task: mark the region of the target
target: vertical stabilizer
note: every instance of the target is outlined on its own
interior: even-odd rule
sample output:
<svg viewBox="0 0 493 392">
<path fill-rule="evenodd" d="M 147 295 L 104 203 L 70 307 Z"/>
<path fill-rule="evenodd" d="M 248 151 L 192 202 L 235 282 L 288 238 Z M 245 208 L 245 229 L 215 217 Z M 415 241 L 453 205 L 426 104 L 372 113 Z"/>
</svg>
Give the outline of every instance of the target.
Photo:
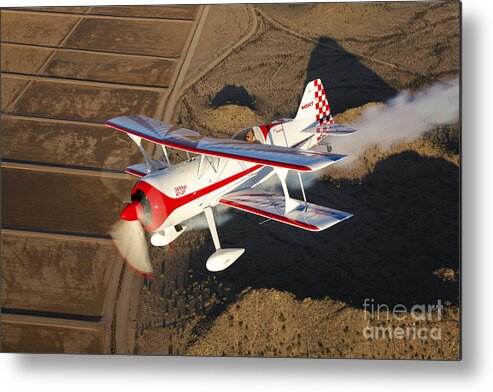
<svg viewBox="0 0 493 392">
<path fill-rule="evenodd" d="M 293 122 L 296 122 L 299 128 L 302 129 L 317 122 L 317 125 L 332 124 L 333 122 L 330 106 L 327 99 L 324 87 L 320 79 L 316 79 L 308 83 L 303 96 L 296 116 Z"/>
</svg>

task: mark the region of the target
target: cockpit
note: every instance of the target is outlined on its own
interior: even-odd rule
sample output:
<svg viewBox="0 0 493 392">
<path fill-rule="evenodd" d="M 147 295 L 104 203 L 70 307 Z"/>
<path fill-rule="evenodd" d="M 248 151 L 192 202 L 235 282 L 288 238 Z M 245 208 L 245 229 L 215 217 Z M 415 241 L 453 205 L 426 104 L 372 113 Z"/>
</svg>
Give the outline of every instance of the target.
<svg viewBox="0 0 493 392">
<path fill-rule="evenodd" d="M 255 127 L 248 127 L 241 130 L 236 133 L 231 139 L 245 141 L 251 143 L 262 144 L 264 143 L 264 139 L 263 135 L 261 131 L 258 127 L 254 126 Z"/>
</svg>

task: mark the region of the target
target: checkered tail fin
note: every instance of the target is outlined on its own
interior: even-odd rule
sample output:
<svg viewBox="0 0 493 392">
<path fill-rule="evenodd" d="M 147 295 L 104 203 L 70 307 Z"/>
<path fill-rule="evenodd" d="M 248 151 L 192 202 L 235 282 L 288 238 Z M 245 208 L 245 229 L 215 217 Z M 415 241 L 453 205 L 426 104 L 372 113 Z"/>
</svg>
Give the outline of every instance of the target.
<svg viewBox="0 0 493 392">
<path fill-rule="evenodd" d="M 303 96 L 297 113 L 294 122 L 298 122 L 301 128 L 303 128 L 317 122 L 317 125 L 332 124 L 333 121 L 329 104 L 326 95 L 325 90 L 320 79 L 316 79 L 308 83 Z"/>
</svg>

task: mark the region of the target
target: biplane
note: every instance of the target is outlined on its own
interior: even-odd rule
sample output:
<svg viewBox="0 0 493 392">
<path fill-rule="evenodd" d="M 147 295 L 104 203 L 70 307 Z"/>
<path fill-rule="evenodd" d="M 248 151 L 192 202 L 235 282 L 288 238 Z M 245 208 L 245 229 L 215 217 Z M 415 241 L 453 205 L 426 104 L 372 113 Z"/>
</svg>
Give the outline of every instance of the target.
<svg viewBox="0 0 493 392">
<path fill-rule="evenodd" d="M 166 123 L 141 115 L 122 116 L 107 121 L 106 125 L 127 134 L 134 141 L 144 157 L 144 162 L 130 166 L 124 171 L 139 178 L 131 193 L 131 201 L 120 214 L 121 226 L 112 233 L 116 246 L 132 268 L 144 275 L 152 275 L 153 270 L 144 229 L 150 233 L 150 241 L 153 246 L 166 246 L 178 238 L 187 228 L 187 220 L 204 213 L 216 251 L 207 259 L 206 268 L 213 273 L 226 269 L 244 253 L 244 248 L 222 249 L 214 217 L 214 208 L 220 204 L 309 231 L 322 231 L 349 218 L 352 214 L 308 202 L 303 184 L 301 173 L 318 171 L 343 159 L 345 155 L 332 153 L 330 143 L 330 136 L 345 136 L 353 133 L 356 129 L 334 124 L 324 88 L 319 78 L 307 84 L 295 118 L 274 121 L 268 125 L 252 126 L 239 131 L 230 140 L 203 136 L 195 131 Z M 289 171 L 296 172 L 303 196 L 303 201 L 291 197 L 286 180 Z M 275 194 L 264 189 L 262 183 L 276 175 L 282 187 L 282 194 Z M 171 164 L 169 149 L 177 149 L 185 152 L 188 159 L 176 164 Z M 143 139 L 157 145 L 159 154 L 149 155 L 142 145 Z"/>
</svg>

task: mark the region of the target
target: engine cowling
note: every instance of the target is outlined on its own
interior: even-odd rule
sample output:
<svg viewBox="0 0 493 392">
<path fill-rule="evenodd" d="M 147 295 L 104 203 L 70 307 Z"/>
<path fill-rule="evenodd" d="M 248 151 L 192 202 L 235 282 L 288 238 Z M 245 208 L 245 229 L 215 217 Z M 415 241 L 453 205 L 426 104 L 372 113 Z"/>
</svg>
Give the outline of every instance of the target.
<svg viewBox="0 0 493 392">
<path fill-rule="evenodd" d="M 133 188 L 131 196 L 131 203 L 124 208 L 120 215 L 121 220 L 132 221 L 139 220 L 147 231 L 153 232 L 163 225 L 168 215 L 168 210 L 165 196 L 160 191 L 144 181 L 139 181 Z"/>
</svg>

